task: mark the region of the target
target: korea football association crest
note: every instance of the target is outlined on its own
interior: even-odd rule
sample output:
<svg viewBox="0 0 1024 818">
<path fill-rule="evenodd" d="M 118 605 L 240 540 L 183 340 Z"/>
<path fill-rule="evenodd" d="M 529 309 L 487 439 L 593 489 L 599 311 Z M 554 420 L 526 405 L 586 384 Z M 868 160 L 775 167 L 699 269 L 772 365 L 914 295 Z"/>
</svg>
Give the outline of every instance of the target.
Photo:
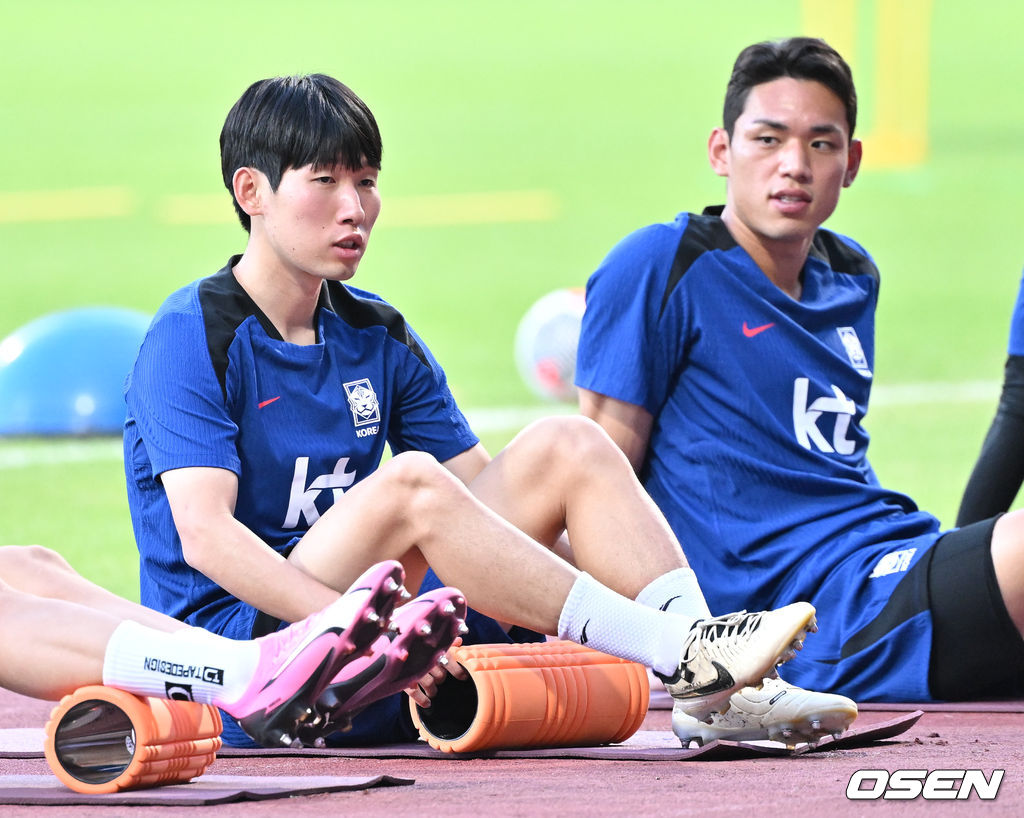
<svg viewBox="0 0 1024 818">
<path fill-rule="evenodd" d="M 345 390 L 350 410 L 352 414 L 357 436 L 361 437 L 376 434 L 379 428 L 380 418 L 380 410 L 378 398 L 368 378 L 364 378 L 356 381 L 348 382 L 343 385 Z"/>
<path fill-rule="evenodd" d="M 853 327 L 838 327 L 837 332 L 844 348 L 851 363 L 861 374 L 867 377 L 871 377 L 871 373 L 868 362 L 859 338 Z"/>
</svg>

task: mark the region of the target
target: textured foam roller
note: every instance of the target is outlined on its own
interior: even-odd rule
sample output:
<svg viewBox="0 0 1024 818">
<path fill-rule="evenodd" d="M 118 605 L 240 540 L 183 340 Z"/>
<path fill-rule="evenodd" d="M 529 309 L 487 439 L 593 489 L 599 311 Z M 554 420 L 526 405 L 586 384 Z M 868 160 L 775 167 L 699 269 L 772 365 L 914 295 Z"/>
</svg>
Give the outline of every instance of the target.
<svg viewBox="0 0 1024 818">
<path fill-rule="evenodd" d="M 63 784 L 79 793 L 105 793 L 188 781 L 202 774 L 214 760 L 221 745 L 222 724 L 219 712 L 212 706 L 190 702 L 141 697 L 110 687 L 97 685 L 84 687 L 63 698 L 54 709 L 45 728 L 44 753 L 50 767 Z"/>
<path fill-rule="evenodd" d="M 526 644 L 478 645 L 456 648 L 453 659 L 468 670 L 469 680 L 447 679 L 427 710 L 410 701 L 413 720 L 423 739 L 436 749 L 446 752 L 476 752 L 493 749 L 589 746 L 621 742 L 630 737 L 642 724 L 649 702 L 649 681 L 645 667 L 564 640 Z"/>
</svg>

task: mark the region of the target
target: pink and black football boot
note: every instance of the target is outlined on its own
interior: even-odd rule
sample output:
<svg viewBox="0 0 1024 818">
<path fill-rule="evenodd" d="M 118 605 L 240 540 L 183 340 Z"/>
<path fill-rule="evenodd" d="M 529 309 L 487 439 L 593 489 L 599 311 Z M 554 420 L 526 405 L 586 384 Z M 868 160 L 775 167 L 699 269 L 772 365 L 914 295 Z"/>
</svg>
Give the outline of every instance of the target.
<svg viewBox="0 0 1024 818">
<path fill-rule="evenodd" d="M 313 706 L 326 688 L 346 664 L 366 653 L 381 635 L 397 605 L 409 594 L 403 589 L 404 571 L 399 561 L 385 561 L 372 566 L 335 602 L 305 619 L 253 641 L 260 649 L 259 661 L 251 683 L 240 699 L 222 708 L 238 720 L 240 726 L 252 739 L 263 746 L 299 747 L 298 730 L 319 720 Z"/>
<path fill-rule="evenodd" d="M 315 705 L 316 721 L 300 728 L 299 737 L 304 744 L 323 747 L 325 735 L 347 729 L 353 716 L 373 702 L 411 687 L 437 665 L 455 639 L 466 632 L 465 618 L 467 609 L 465 598 L 456 588 L 442 587 L 426 593 L 394 610 L 388 632 L 378 637 L 366 654 L 346 664 L 319 696 Z"/>
</svg>

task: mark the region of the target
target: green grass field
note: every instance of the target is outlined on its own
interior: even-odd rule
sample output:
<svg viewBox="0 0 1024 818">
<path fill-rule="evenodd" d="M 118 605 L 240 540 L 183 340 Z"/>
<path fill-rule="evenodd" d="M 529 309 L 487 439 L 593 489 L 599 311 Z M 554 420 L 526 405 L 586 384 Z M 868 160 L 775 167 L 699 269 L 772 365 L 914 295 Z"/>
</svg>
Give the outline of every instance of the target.
<svg viewBox="0 0 1024 818">
<path fill-rule="evenodd" d="M 444 364 L 460 400 L 469 409 L 533 404 L 513 367 L 512 337 L 518 317 L 538 296 L 559 286 L 582 285 L 609 246 L 635 227 L 722 200 L 722 182 L 709 171 L 704 152 L 732 61 L 746 43 L 803 31 L 802 2 L 737 0 L 722 7 L 698 2 L 453 2 L 177 2 L 0 2 L 0 112 L 0 338 L 45 312 L 88 304 L 122 305 L 152 312 L 171 289 L 217 269 L 245 243 L 219 179 L 217 137 L 227 109 L 252 80 L 276 74 L 321 71 L 338 75 L 370 103 L 384 132 L 383 214 L 356 282 L 398 304 Z M 853 61 L 861 98 L 867 165 L 830 225 L 865 244 L 883 269 L 871 458 L 881 478 L 951 524 L 961 491 L 994 407 L 1011 307 L 1024 261 L 1019 235 L 1024 164 L 1024 107 L 1014 77 L 1024 73 L 1024 6 L 1015 2 L 936 1 L 928 28 L 929 51 L 904 54 L 928 63 L 928 159 L 914 166 L 885 167 L 870 160 L 881 124 L 871 104 L 877 90 L 901 79 L 877 69 L 876 23 L 883 0 L 857 3 L 857 28 L 842 35 L 858 45 Z M 0 440 L 0 542 L 38 542 L 60 549 L 82 573 L 127 596 L 137 595 L 136 562 L 116 441 Z M 498 449 L 517 429 L 487 428 L 484 442 Z"/>
</svg>

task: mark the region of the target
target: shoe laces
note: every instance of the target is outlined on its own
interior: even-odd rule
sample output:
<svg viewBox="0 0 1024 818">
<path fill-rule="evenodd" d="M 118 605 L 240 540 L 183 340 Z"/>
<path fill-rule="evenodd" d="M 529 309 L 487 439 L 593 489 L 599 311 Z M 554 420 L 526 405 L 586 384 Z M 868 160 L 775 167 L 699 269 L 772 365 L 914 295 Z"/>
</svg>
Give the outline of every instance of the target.
<svg viewBox="0 0 1024 818">
<path fill-rule="evenodd" d="M 745 611 L 740 611 L 735 613 L 696 621 L 691 629 L 684 655 L 686 661 L 691 659 L 702 643 L 722 642 L 726 640 L 742 639 L 748 636 L 759 627 L 762 617 L 761 613 L 749 614 Z"/>
</svg>

